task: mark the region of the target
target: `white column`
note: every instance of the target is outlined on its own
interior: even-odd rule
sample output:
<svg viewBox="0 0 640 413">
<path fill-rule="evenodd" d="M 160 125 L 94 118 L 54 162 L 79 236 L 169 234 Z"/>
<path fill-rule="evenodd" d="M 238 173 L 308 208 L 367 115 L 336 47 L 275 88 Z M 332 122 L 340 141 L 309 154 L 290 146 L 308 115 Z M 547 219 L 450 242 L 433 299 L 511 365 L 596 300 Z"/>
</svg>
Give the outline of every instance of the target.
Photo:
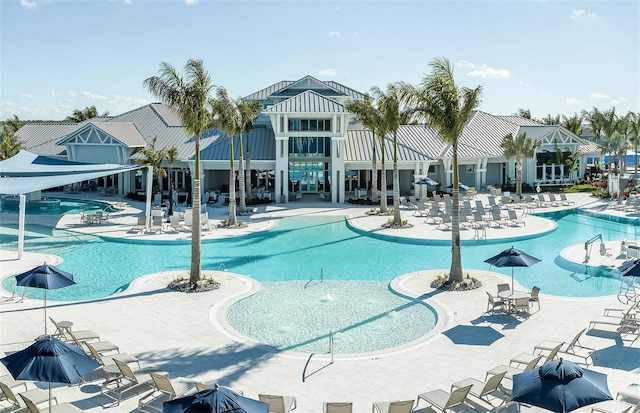
<svg viewBox="0 0 640 413">
<path fill-rule="evenodd" d="M 19 194 L 19 222 L 18 245 L 18 260 L 21 260 L 23 256 L 24 246 L 25 217 L 26 211 L 26 196 L 23 194 Z"/>
<path fill-rule="evenodd" d="M 276 137 L 276 154 L 275 179 L 274 198 L 275 202 L 288 202 L 288 137 Z"/>
</svg>

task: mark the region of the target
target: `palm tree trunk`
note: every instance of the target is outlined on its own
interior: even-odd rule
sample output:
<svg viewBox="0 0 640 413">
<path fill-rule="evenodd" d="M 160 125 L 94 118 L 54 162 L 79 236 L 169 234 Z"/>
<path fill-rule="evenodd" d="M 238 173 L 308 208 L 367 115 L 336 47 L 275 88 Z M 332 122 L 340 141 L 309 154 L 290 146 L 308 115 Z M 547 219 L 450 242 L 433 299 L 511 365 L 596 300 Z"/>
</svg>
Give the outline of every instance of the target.
<svg viewBox="0 0 640 413">
<path fill-rule="evenodd" d="M 377 204 L 377 170 L 376 141 L 375 134 L 373 134 L 373 140 L 372 145 L 373 149 L 372 156 L 372 162 L 371 197 L 372 202 L 374 205 Z"/>
<path fill-rule="evenodd" d="M 246 168 L 245 179 L 246 185 L 245 183 L 246 195 L 249 200 L 250 199 L 252 198 L 251 189 L 251 177 L 250 160 L 249 137 L 247 133 L 246 148 Z"/>
<path fill-rule="evenodd" d="M 459 210 L 459 185 L 457 149 L 457 142 L 453 142 L 453 184 L 452 207 L 452 215 L 451 219 L 452 223 L 452 260 L 450 269 L 449 280 L 451 282 L 463 282 L 463 275 L 461 262 L 460 239 Z"/>
<path fill-rule="evenodd" d="M 517 196 L 521 198 L 522 196 L 522 167 L 520 163 L 516 162 L 515 168 L 516 182 L 516 192 Z"/>
<path fill-rule="evenodd" d="M 234 154 L 233 136 L 230 136 L 229 140 L 230 160 L 230 164 L 229 191 L 229 204 L 228 225 L 233 226 L 237 224 L 236 211 L 235 184 L 235 176 L 234 159 L 233 152 Z"/>
<path fill-rule="evenodd" d="M 386 169 L 385 160 L 384 141 L 382 141 L 381 150 L 381 167 L 382 171 L 381 174 L 381 194 L 380 209 L 380 213 L 387 213 L 387 207 L 386 184 Z"/>
<path fill-rule="evenodd" d="M 199 164 L 199 147 L 196 151 L 197 160 L 194 183 L 193 204 L 193 211 L 192 236 L 191 245 L 192 249 L 191 256 L 190 284 L 193 288 L 201 277 L 201 237 L 200 210 L 201 198 Z"/>
<path fill-rule="evenodd" d="M 242 133 L 241 131 L 239 142 L 240 146 L 239 155 L 239 187 L 240 201 L 240 205 L 239 209 L 241 213 L 245 213 L 247 208 L 246 207 L 245 179 L 244 162 L 243 148 L 242 137 Z"/>
</svg>

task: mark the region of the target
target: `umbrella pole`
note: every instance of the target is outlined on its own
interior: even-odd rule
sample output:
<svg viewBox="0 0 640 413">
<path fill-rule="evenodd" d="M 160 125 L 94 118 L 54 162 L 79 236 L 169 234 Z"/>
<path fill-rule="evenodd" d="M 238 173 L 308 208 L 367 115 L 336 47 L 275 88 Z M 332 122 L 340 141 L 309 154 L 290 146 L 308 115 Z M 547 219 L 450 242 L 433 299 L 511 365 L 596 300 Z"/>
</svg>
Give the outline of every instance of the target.
<svg viewBox="0 0 640 413">
<path fill-rule="evenodd" d="M 512 266 L 512 277 L 511 290 L 513 293 L 514 289 L 514 269 Z M 46 306 L 46 303 L 45 304 Z"/>
<path fill-rule="evenodd" d="M 47 289 L 44 289 L 44 334 L 46 337 L 47 333 Z"/>
<path fill-rule="evenodd" d="M 48 411 L 50 412 L 52 408 L 52 404 L 51 389 L 51 382 L 48 383 L 49 387 L 49 394 L 48 407 Z"/>
</svg>

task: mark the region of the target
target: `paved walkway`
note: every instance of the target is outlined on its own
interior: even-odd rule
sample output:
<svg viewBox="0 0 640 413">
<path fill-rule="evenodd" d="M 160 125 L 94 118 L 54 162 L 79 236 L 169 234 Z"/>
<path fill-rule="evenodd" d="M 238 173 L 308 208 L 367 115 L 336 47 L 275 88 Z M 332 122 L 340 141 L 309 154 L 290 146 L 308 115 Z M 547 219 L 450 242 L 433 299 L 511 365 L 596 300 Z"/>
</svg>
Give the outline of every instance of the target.
<svg viewBox="0 0 640 413">
<path fill-rule="evenodd" d="M 619 303 L 615 296 L 585 299 L 576 299 L 542 295 L 541 308 L 527 317 L 486 314 L 486 291 L 495 292 L 497 284 L 506 280 L 504 275 L 473 269 L 464 269 L 482 281 L 483 288 L 461 292 L 443 292 L 430 288 L 429 284 L 442 269 L 426 269 L 417 273 L 406 274 L 392 281 L 392 288 L 417 300 L 424 300 L 439 311 L 438 327 L 425 338 L 398 349 L 360 357 L 339 357 L 330 365 L 327 355 L 311 358 L 304 382 L 301 377 L 309 355 L 274 351 L 256 343 L 243 341 L 224 327 L 224 309 L 234 301 L 255 291 L 260 286 L 250 278 L 227 272 L 212 272 L 222 287 L 215 291 L 196 294 L 177 293 L 164 288 L 176 273 L 151 274 L 135 281 L 126 292 L 103 299 L 77 303 L 49 303 L 48 315 L 59 320 L 73 320 L 75 329 L 91 329 L 98 332 L 102 338 L 118 344 L 122 351 L 136 355 L 144 366 L 161 369 L 182 385 L 196 380 L 219 383 L 243 391 L 247 396 L 256 398 L 259 393 L 292 395 L 298 398 L 298 412 L 320 412 L 324 401 L 352 401 L 356 413 L 369 412 L 373 401 L 416 398 L 417 394 L 437 388 L 448 389 L 453 382 L 469 377 L 483 380 L 486 371 L 522 352 L 531 352 L 536 343 L 543 340 L 568 340 L 584 327 L 608 305 Z M 256 215 L 241 218 L 249 224 L 242 230 L 217 229 L 205 232 L 203 238 L 226 237 L 269 228 L 278 217 L 296 214 L 330 214 L 351 216 L 350 224 L 364 231 L 373 231 L 382 235 L 450 240 L 450 232 L 439 230 L 403 209 L 403 217 L 413 224 L 413 228 L 398 230 L 380 228 L 389 217 L 367 216 L 368 208 L 318 204 L 293 204 L 264 207 Z M 612 330 L 591 330 L 581 341 L 583 345 L 599 349 L 593 368 L 608 374 L 611 393 L 622 386 L 640 380 L 640 339 L 634 342 Z M 43 332 L 42 301 L 33 300 L 15 301 L 5 292 L 0 307 L 0 353 L 6 354 L 24 348 Z M 59 402 L 68 401 L 85 411 L 135 411 L 139 397 L 133 392 L 116 408 L 109 398 L 100 394 L 103 374 L 97 369 L 83 386 L 53 386 Z M 109 225 L 80 226 L 78 216 L 66 216 L 55 223 L 58 227 L 94 233 L 104 236 L 167 239 L 186 236 L 182 234 L 141 235 L 128 232 L 141 208 L 141 204 L 127 203 L 121 211 L 111 214 Z M 45 261 L 55 264 L 56 258 L 28 252 L 18 261 L 16 253 L 3 250 L 0 257 L 0 278 L 20 273 Z M 525 227 L 488 230 L 487 237 L 511 237 L 549 228 L 547 221 L 528 215 Z M 625 213 L 603 209 L 602 203 L 583 193 L 570 197 L 580 206 L 591 210 L 630 216 Z M 209 208 L 211 220 L 224 219 L 226 208 Z M 5 222 L 9 219 L 2 214 L 0 221 Z"/>
</svg>

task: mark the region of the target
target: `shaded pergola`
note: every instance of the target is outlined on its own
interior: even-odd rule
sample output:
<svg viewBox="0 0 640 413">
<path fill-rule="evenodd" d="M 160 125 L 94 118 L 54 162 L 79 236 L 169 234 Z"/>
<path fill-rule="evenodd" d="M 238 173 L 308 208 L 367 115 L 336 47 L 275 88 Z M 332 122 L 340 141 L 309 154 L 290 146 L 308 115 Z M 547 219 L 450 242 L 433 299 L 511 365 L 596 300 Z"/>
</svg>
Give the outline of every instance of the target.
<svg viewBox="0 0 640 413">
<path fill-rule="evenodd" d="M 24 233 L 26 202 L 25 194 L 55 187 L 67 185 L 83 181 L 142 168 L 148 168 L 146 206 L 145 214 L 147 218 L 147 226 L 151 212 L 151 195 L 153 174 L 150 167 L 139 165 L 102 164 L 75 162 L 57 159 L 39 155 L 23 150 L 16 155 L 0 162 L 0 194 L 11 195 L 16 195 L 20 196 L 19 218 L 18 259 L 22 259 L 24 244 Z"/>
</svg>

